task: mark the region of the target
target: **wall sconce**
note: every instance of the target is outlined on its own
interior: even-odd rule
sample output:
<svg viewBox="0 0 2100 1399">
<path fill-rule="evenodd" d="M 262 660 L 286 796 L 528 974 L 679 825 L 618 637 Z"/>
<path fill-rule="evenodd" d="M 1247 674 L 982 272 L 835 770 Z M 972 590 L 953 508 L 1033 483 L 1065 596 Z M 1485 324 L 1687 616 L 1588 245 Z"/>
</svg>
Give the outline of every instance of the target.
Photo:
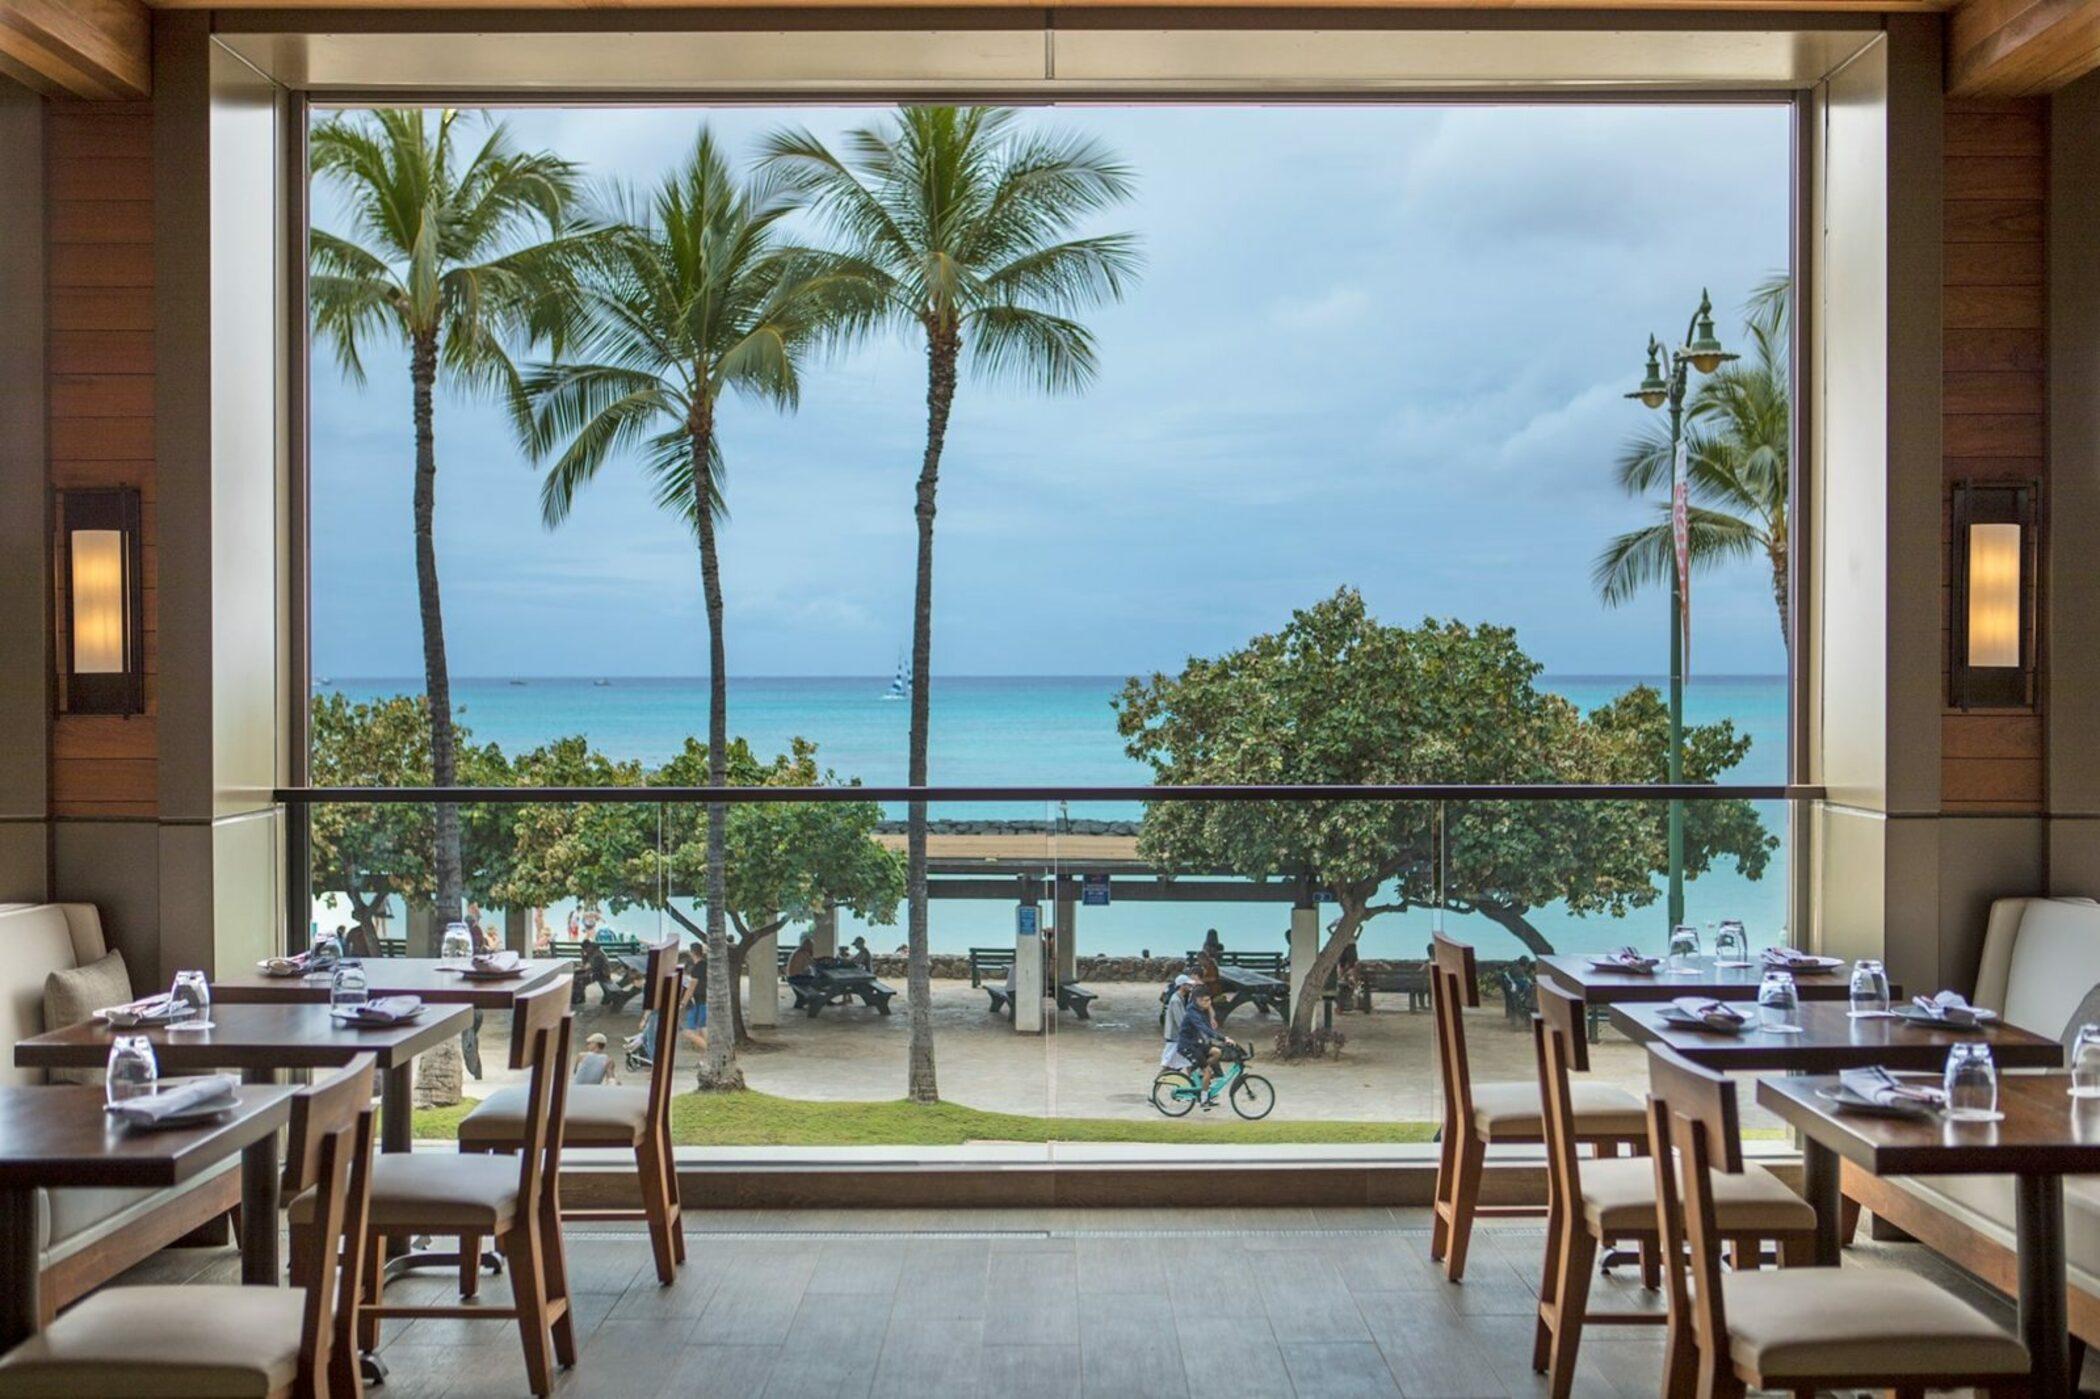
<svg viewBox="0 0 2100 1399">
<path fill-rule="evenodd" d="M 61 567 L 65 598 L 64 649 L 60 669 L 60 708 L 63 713 L 132 715 L 144 712 L 144 664 L 140 494 L 135 488 L 64 490 L 59 495 Z"/>
<path fill-rule="evenodd" d="M 1951 607 L 1948 668 L 1951 707 L 2024 708 L 2032 704 L 2029 681 L 2033 665 L 2033 569 L 2036 485 L 1955 484 L 1951 497 Z"/>
</svg>

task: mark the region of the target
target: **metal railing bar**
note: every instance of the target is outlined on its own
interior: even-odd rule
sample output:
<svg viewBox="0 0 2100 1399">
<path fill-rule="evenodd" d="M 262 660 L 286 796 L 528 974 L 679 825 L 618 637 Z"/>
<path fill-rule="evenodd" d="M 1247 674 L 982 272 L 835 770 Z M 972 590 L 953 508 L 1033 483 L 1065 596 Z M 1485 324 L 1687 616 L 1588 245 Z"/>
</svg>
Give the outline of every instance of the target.
<svg viewBox="0 0 2100 1399">
<path fill-rule="evenodd" d="M 1820 800 L 1826 794 L 1822 786 L 1790 784 L 1505 784 L 1082 786 L 896 786 L 738 787 L 672 786 L 650 787 L 384 787 L 305 786 L 274 789 L 273 801 L 290 806 L 322 804 L 519 804 L 560 803 L 769 804 L 872 801 L 887 803 L 1113 802 L 1446 801 L 1625 801 Z"/>
</svg>

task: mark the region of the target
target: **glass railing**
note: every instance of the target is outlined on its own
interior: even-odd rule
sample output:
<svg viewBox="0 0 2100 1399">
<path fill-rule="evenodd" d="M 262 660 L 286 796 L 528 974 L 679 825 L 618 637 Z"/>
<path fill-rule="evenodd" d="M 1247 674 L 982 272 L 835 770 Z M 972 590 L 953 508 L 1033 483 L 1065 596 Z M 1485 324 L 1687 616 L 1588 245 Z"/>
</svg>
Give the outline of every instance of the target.
<svg viewBox="0 0 2100 1399">
<path fill-rule="evenodd" d="M 1483 1004 L 1467 1017 L 1469 1055 L 1476 1080 L 1532 1078 L 1529 1014 L 1540 957 L 1632 946 L 1661 955 L 1670 940 L 1670 808 L 1683 813 L 1682 917 L 1709 944 L 1719 919 L 1741 919 L 1754 946 L 1788 942 L 1794 810 L 1813 788 L 1454 786 L 1350 789 L 928 788 L 927 1001 L 914 1016 L 908 945 L 906 788 L 451 788 L 460 828 L 463 902 L 483 942 L 576 964 L 577 1040 L 604 1033 L 615 1061 L 640 1029 L 639 948 L 653 942 L 705 946 L 709 799 L 725 816 L 725 939 L 735 995 L 706 1013 L 680 1008 L 676 1134 L 683 1145 L 905 1151 L 964 1146 L 1004 1157 L 1277 1145 L 1380 1150 L 1432 1141 L 1443 1117 L 1424 956 L 1437 930 L 1476 946 Z M 435 791 L 316 788 L 280 791 L 293 827 L 290 924 L 300 936 L 337 931 L 366 955 L 435 955 Z M 1252 1052 L 1237 1071 L 1268 1084 L 1206 1105 L 1154 1092 L 1163 1063 L 1177 1063 L 1168 993 L 1192 981 L 1206 990 L 1223 1033 Z M 1642 1053 L 1603 1026 L 1592 1071 L 1635 1087 L 1646 1084 Z M 916 1021 L 932 1052 L 938 1109 L 905 1102 Z M 729 1035 L 746 1093 L 691 1092 Z M 505 1081 L 498 1026 L 482 1031 L 482 1078 L 464 1083 L 473 1098 Z M 432 1110 L 418 1126 L 441 1137 L 454 1115 Z"/>
</svg>

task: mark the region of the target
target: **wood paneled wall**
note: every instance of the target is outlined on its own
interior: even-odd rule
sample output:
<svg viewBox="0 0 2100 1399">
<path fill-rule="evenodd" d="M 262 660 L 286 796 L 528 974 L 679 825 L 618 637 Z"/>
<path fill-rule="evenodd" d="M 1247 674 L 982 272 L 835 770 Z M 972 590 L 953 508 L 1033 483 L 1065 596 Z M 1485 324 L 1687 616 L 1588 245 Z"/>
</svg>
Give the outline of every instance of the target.
<svg viewBox="0 0 2100 1399">
<path fill-rule="evenodd" d="M 158 627 L 154 391 L 152 128 L 150 103 L 53 101 L 47 112 L 49 477 L 52 487 L 130 485 L 142 491 L 146 714 L 130 718 L 58 715 L 52 723 L 50 800 L 54 816 L 152 816 L 157 814 Z M 57 646 L 66 647 L 63 569 L 55 568 Z"/>
<path fill-rule="evenodd" d="M 2048 139 L 2046 101 L 1949 99 L 1946 107 L 1943 386 L 1944 485 L 1963 480 L 2043 483 L 2044 539 L 2047 533 L 2046 354 L 2044 235 Z M 2018 710 L 1947 710 L 1942 719 L 1942 808 L 1950 812 L 2038 812 L 2044 808 L 2043 727 L 2037 683 L 2035 704 Z M 1951 590 L 1943 573 L 1943 611 L 1951 605 Z"/>
</svg>

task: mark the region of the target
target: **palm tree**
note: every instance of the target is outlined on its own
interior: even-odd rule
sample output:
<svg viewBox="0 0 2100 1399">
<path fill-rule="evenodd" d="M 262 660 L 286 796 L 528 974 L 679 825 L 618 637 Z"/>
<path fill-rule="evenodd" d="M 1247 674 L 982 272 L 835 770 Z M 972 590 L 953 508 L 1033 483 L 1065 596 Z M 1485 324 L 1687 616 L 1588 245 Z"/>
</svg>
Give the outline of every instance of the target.
<svg viewBox="0 0 2100 1399">
<path fill-rule="evenodd" d="M 799 401 L 801 359 L 815 347 L 866 325 L 872 309 L 866 279 L 839 273 L 837 260 L 786 244 L 779 225 L 798 202 L 773 176 L 740 185 L 711 134 L 703 127 L 690 158 L 643 204 L 628 196 L 614 215 L 619 232 L 584 277 L 576 308 L 575 361 L 534 366 L 524 379 L 521 426 L 527 448 L 536 459 L 552 458 L 541 489 L 542 519 L 551 530 L 567 518 L 581 489 L 615 456 L 631 453 L 654 487 L 657 502 L 695 531 L 709 642 L 708 785 L 726 786 L 728 750 L 724 613 L 716 532 L 724 507 L 717 403 L 732 391 L 788 411 Z M 727 806 L 711 802 L 706 819 L 706 900 L 708 1055 L 699 1080 L 704 1088 L 741 1088 L 735 1053 L 726 916 Z"/>
<path fill-rule="evenodd" d="M 842 158 L 806 131 L 782 131 L 767 139 L 765 163 L 809 198 L 883 300 L 888 321 L 923 338 L 927 359 L 927 435 L 915 495 L 917 537 L 907 781 L 915 788 L 927 784 L 934 520 L 941 458 L 965 351 L 973 371 L 989 379 L 1018 379 L 1051 393 L 1081 389 L 1097 372 L 1093 336 L 1073 315 L 1084 308 L 1120 298 L 1140 266 L 1135 238 L 1128 234 L 1069 237 L 1084 219 L 1128 198 L 1133 180 L 1125 167 L 1093 139 L 1023 132 L 1010 109 L 918 105 L 847 134 Z M 913 801 L 908 808 L 908 912 L 909 1098 L 920 1103 L 937 1101 L 930 1007 L 925 802 Z"/>
<path fill-rule="evenodd" d="M 517 378 L 508 343 L 559 343 L 575 267 L 594 235 L 567 222 L 577 183 L 573 165 L 551 154 L 516 152 L 503 125 L 491 122 L 480 146 L 461 145 L 461 113 L 406 109 L 347 114 L 324 121 L 311 132 L 311 170 L 342 193 L 350 232 L 311 231 L 309 293 L 316 335 L 332 344 L 341 370 L 354 385 L 365 383 L 362 349 L 370 338 L 396 338 L 409 350 L 415 459 L 413 518 L 433 785 L 454 786 L 457 758 L 434 536 L 436 465 L 432 403 L 438 381 L 461 393 L 514 392 Z M 441 803 L 435 813 L 435 913 L 439 925 L 461 916 L 460 813 Z"/>
<path fill-rule="evenodd" d="M 1689 545 L 1693 567 L 1703 570 L 1727 560 L 1765 555 L 1783 643 L 1789 640 L 1788 519 L 1790 436 L 1789 283 L 1783 275 L 1760 284 L 1747 307 L 1748 354 L 1700 382 L 1686 409 L 1686 458 L 1691 501 Z M 1616 536 L 1597 557 L 1592 578 L 1607 606 L 1619 606 L 1647 585 L 1668 585 L 1675 563 L 1669 506 L 1665 500 L 1654 524 Z M 1668 489 L 1673 469 L 1667 426 L 1653 422 L 1622 451 L 1617 470 L 1619 484 L 1632 496 Z"/>
</svg>

